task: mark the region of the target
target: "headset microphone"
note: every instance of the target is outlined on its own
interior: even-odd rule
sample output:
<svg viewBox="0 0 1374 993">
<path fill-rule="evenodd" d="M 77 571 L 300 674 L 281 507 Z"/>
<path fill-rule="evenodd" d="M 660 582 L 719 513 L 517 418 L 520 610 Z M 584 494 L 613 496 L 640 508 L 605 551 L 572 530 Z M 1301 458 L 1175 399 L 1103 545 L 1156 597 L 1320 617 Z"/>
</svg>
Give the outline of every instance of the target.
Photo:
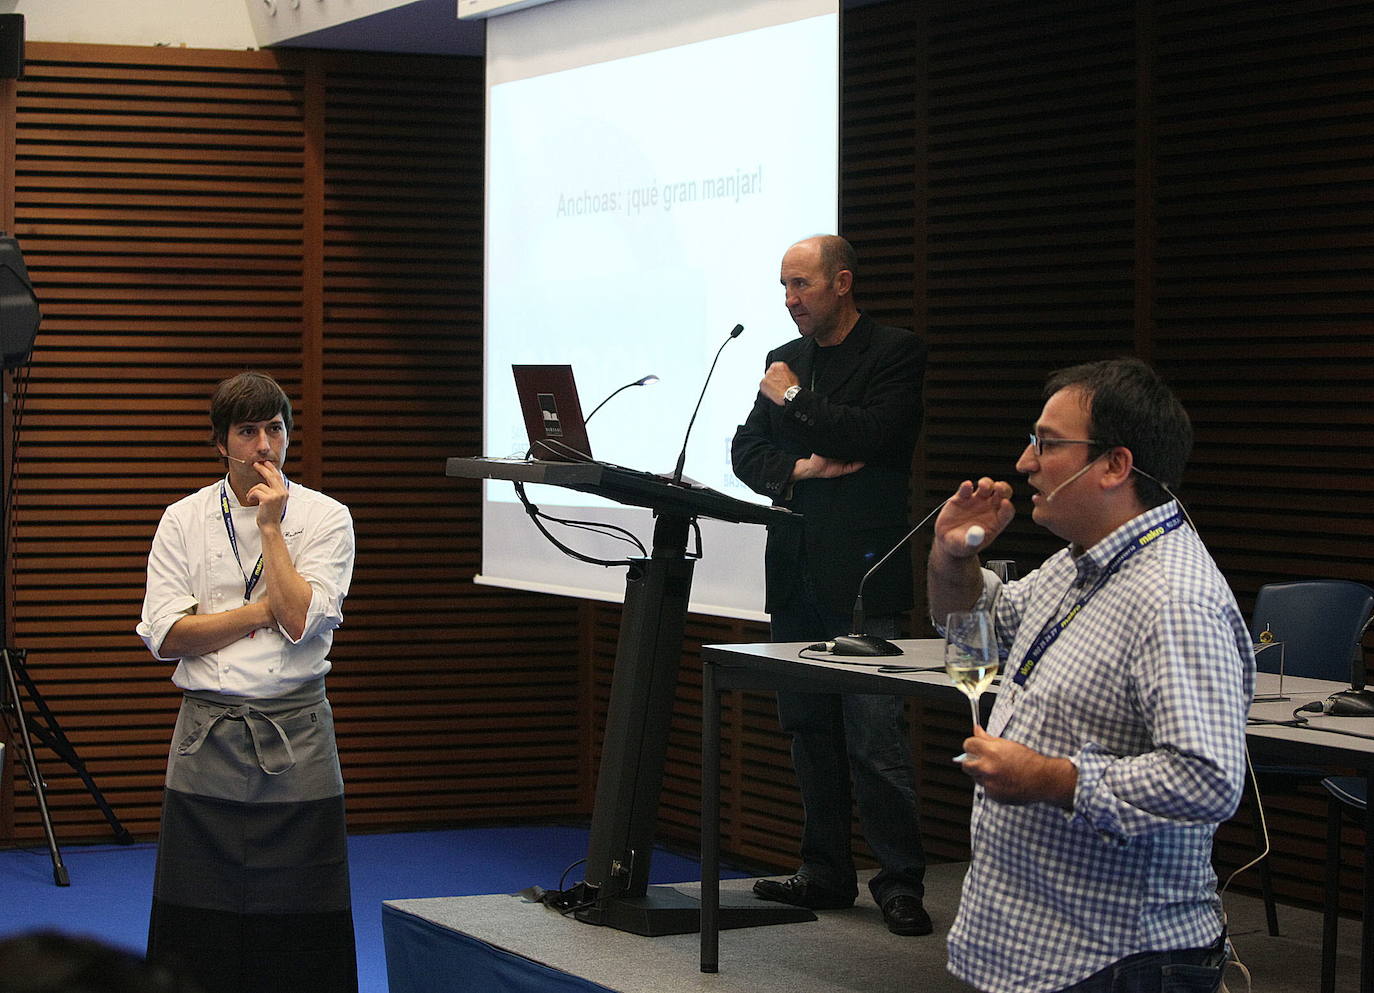
<svg viewBox="0 0 1374 993">
<path fill-rule="evenodd" d="M 1065 481 L 1056 486 L 1044 499 L 1046 503 L 1050 503 L 1059 492 L 1082 476 L 1098 461 L 1108 452 L 1104 452 L 1089 462 Z"/>
</svg>

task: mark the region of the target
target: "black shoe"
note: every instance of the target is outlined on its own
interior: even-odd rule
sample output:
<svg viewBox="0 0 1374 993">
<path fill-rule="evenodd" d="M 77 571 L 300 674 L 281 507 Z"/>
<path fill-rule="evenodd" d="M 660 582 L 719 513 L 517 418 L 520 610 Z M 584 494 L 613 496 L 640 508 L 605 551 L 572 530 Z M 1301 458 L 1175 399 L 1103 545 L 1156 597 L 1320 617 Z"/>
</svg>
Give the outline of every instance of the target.
<svg viewBox="0 0 1374 993">
<path fill-rule="evenodd" d="M 882 906 L 882 914 L 888 930 L 894 934 L 904 936 L 918 936 L 932 934 L 933 927 L 931 919 L 919 897 L 907 894 L 899 894 L 888 899 Z"/>
<path fill-rule="evenodd" d="M 815 910 L 850 908 L 855 902 L 856 894 L 845 895 L 821 886 L 802 876 L 796 875 L 782 882 L 766 879 L 756 880 L 753 886 L 753 893 L 763 899 Z"/>
</svg>

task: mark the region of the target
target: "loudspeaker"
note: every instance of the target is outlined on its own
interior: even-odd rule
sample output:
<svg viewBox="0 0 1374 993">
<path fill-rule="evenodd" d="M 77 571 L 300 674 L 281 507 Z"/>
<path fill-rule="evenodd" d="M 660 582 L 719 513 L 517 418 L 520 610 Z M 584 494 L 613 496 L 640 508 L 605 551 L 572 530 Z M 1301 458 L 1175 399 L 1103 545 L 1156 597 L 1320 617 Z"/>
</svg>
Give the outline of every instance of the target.
<svg viewBox="0 0 1374 993">
<path fill-rule="evenodd" d="M 17 368 L 27 361 L 32 350 L 41 317 L 37 301 L 17 241 L 12 237 L 0 236 L 0 357 L 6 370 Z"/>
<path fill-rule="evenodd" d="M 22 74 L 24 55 L 24 15 L 16 13 L 0 14 L 0 78 L 9 79 L 19 79 Z"/>
</svg>

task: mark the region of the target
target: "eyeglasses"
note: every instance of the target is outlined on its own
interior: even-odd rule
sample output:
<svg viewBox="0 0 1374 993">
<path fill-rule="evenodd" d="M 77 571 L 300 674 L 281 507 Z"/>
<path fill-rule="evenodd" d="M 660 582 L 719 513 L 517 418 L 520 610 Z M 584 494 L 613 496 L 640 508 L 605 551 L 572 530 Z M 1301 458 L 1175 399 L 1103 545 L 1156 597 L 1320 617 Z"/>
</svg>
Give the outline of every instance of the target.
<svg viewBox="0 0 1374 993">
<path fill-rule="evenodd" d="M 1097 440 L 1080 439 L 1044 438 L 1031 432 L 1028 437 L 1030 445 L 1038 457 L 1043 455 L 1046 448 L 1064 444 L 1082 444 L 1105 448 L 1110 447 Z"/>
</svg>

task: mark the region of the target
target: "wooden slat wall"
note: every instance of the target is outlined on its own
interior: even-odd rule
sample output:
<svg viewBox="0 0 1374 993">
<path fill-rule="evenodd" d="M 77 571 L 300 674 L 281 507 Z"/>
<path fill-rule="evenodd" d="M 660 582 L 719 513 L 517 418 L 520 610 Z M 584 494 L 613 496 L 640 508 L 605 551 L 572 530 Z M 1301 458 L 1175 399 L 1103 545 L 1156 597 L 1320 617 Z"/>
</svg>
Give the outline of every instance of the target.
<svg viewBox="0 0 1374 993">
<path fill-rule="evenodd" d="M 918 154 L 926 181 L 924 242 L 915 246 L 926 281 L 914 324 L 924 328 L 932 351 L 927 386 L 925 505 L 934 507 L 964 478 L 989 475 L 1010 480 L 1021 498 L 1029 497 L 1012 468 L 1039 407 L 1039 387 L 1048 369 L 1132 348 L 1133 99 L 1132 34 L 1129 4 L 1086 0 L 1075 4 L 934 4 L 925 31 L 924 105 Z M 970 787 L 948 760 L 968 724 L 946 712 L 938 716 L 951 735 L 929 764 L 939 777 L 940 793 L 927 792 L 925 829 L 943 828 L 931 847 L 937 854 L 965 858 Z M 1050 552 L 1055 542 L 1022 515 L 999 541 L 995 555 L 1031 564 Z"/>
<path fill-rule="evenodd" d="M 359 551 L 346 624 L 336 636 L 332 684 L 353 829 L 569 814 L 581 807 L 576 607 L 560 600 L 473 587 L 480 551 L 477 490 L 442 476 L 445 456 L 480 449 L 482 94 L 481 62 L 32 44 L 7 122 L 15 148 L 6 223 L 19 239 L 45 313 L 27 385 L 16 469 L 13 643 L 28 650 L 30 672 L 126 827 L 145 838 L 156 832 L 162 768 L 176 703 L 167 665 L 150 659 L 135 636 L 147 547 L 162 507 L 220 472 L 207 443 L 206 401 L 214 381 L 248 366 L 271 371 L 294 397 L 297 421 L 288 468 L 293 477 L 336 495 L 354 509 Z M 104 837 L 108 829 L 82 786 L 61 762 L 41 751 L 58 838 L 65 841 Z M 36 806 L 22 781 L 6 796 L 0 843 L 41 838 Z"/>
<path fill-rule="evenodd" d="M 31 650 L 34 673 L 124 818 L 145 837 L 155 830 L 158 784 L 175 695 L 133 637 L 145 547 L 161 507 L 214 471 L 203 444 L 204 396 L 219 376 L 251 363 L 278 373 L 300 403 L 296 472 L 354 505 L 362 551 L 333 681 L 354 822 L 364 828 L 586 811 L 615 642 L 616 608 L 477 589 L 476 489 L 438 477 L 444 455 L 479 450 L 480 81 L 475 65 L 450 62 L 30 45 L 27 74 L 8 94 L 4 221 L 20 238 L 45 306 L 19 455 L 15 518 L 14 641 Z M 930 505 L 967 473 L 1010 471 L 1048 368 L 1131 350 L 1154 360 L 1179 387 L 1197 422 L 1197 453 L 1183 492 L 1246 610 L 1263 581 L 1325 575 L 1372 582 L 1369 431 L 1374 390 L 1369 94 L 1374 33 L 1369 4 L 1309 1 L 1219 5 L 1201 0 L 1057 0 L 878 4 L 846 12 L 842 227 L 865 259 L 861 299 L 880 318 L 922 330 L 932 345 L 925 449 L 913 473 L 917 504 Z M 800 821 L 786 752 L 767 697 L 744 694 L 726 702 L 726 848 L 780 868 L 794 860 Z M 766 638 L 763 625 L 691 618 L 662 809 L 664 838 L 695 844 L 700 643 Z M 957 710 L 912 710 L 928 843 L 935 856 L 961 856 L 968 791 L 944 760 L 964 728 Z M 1319 801 L 1276 804 L 1276 866 L 1285 898 L 1315 903 L 1321 838 Z M 48 763 L 64 831 L 95 838 L 104 827 L 78 785 Z M 1029 568 L 1056 543 L 1021 519 L 996 548 Z M 38 837 L 23 784 L 0 820 L 0 842 Z M 1219 861 L 1238 865 L 1252 845 L 1244 821 L 1221 832 Z"/>
<path fill-rule="evenodd" d="M 1374 294 L 1368 281 L 1372 130 L 1358 109 L 1367 105 L 1374 20 L 1368 5 L 1332 3 L 1219 5 L 1203 2 L 1064 2 L 1028 6 L 996 3 L 933 5 L 929 22 L 924 170 L 929 178 L 925 322 L 933 349 L 926 451 L 932 502 L 966 474 L 992 471 L 1005 478 L 1039 405 L 1038 387 L 1047 368 L 1130 351 L 1156 362 L 1195 417 L 1196 447 L 1183 494 L 1246 612 L 1263 582 L 1316 576 L 1372 581 L 1369 423 L 1374 395 Z M 1280 897 L 1307 904 L 1318 903 L 1324 802 L 1313 796 L 1273 799 L 1269 809 Z M 1055 545 L 1023 516 L 998 545 L 997 554 L 1033 566 Z M 1229 870 L 1256 854 L 1247 808 L 1219 837 L 1218 862 Z M 1350 905 L 1360 877 L 1352 873 L 1346 883 Z M 1253 873 L 1235 884 L 1253 890 Z"/>
<path fill-rule="evenodd" d="M 379 827 L 569 814 L 582 803 L 578 725 L 579 697 L 575 604 L 558 598 L 510 593 L 470 583 L 480 566 L 480 484 L 443 478 L 445 457 L 481 451 L 483 169 L 482 68 L 479 60 L 434 61 L 430 74 L 418 71 L 423 59 L 370 60 L 355 67 L 343 58 L 326 63 L 321 74 L 323 190 L 323 371 L 324 487 L 354 508 L 360 553 L 348 623 L 337 639 L 331 695 L 338 715 L 352 826 Z"/>
<path fill-rule="evenodd" d="M 155 832 L 160 806 L 160 772 L 176 704 L 167 666 L 150 658 L 135 636 L 147 547 L 162 507 L 215 476 L 203 407 L 215 380 L 250 363 L 271 370 L 293 394 L 300 392 L 303 180 L 303 141 L 298 119 L 302 76 L 265 58 L 214 54 L 198 59 L 163 51 L 58 50 L 34 43 L 15 99 L 12 222 L 45 314 L 24 393 L 15 473 L 12 642 L 28 650 L 29 671 L 127 828 L 144 838 Z M 43 763 L 58 838 L 99 837 L 105 826 L 79 781 L 53 756 Z M 33 840 L 39 829 L 36 809 L 22 783 L 7 837 Z M 318 410 L 302 409 L 303 436 L 318 431 Z"/>
<path fill-rule="evenodd" d="M 1370 431 L 1374 396 L 1374 299 L 1369 276 L 1374 127 L 1368 123 L 1374 12 L 1364 3 L 1215 4 L 1199 0 L 1061 0 L 1042 4 L 949 2 L 879 5 L 846 12 L 843 228 L 866 261 L 860 300 L 882 318 L 923 330 L 931 345 L 924 452 L 913 472 L 917 502 L 930 507 L 967 474 L 992 473 L 1019 484 L 1012 467 L 1039 407 L 1044 373 L 1072 362 L 1135 352 L 1157 363 L 1193 412 L 1198 444 L 1183 494 L 1247 612 L 1263 582 L 1323 576 L 1373 583 Z M 726 702 L 724 833 L 727 849 L 778 868 L 795 864 L 800 818 L 786 754 L 767 698 L 739 694 Z M 957 711 L 916 707 L 912 713 L 927 846 L 935 857 L 964 856 L 968 790 L 946 761 L 964 726 Z M 1280 894 L 1295 903 L 1318 903 L 1324 805 L 1314 794 L 1269 804 Z M 693 661 L 698 641 L 766 638 L 763 625 L 726 626 L 695 617 L 689 627 L 677 721 L 692 722 L 700 683 Z M 692 845 L 696 828 L 677 813 L 694 808 L 693 756 L 683 756 L 664 798 L 664 834 Z M 1058 545 L 1023 515 L 997 545 L 997 554 L 1031 568 Z M 1256 852 L 1246 807 L 1219 835 L 1218 865 L 1234 868 Z M 1355 869 L 1344 882 L 1352 908 L 1360 880 Z M 615 643 L 593 645 L 604 670 Z M 1233 885 L 1253 891 L 1253 872 Z M 917 611 L 913 631 L 929 630 Z"/>
<path fill-rule="evenodd" d="M 926 445 L 931 505 L 970 475 L 1009 476 L 1040 406 L 1039 395 L 1046 371 L 1068 364 L 1130 351 L 1133 345 L 1134 111 L 1134 35 L 1130 3 L 1084 0 L 1078 3 L 1016 5 L 938 4 L 929 25 L 925 165 L 928 178 L 925 325 L 931 348 Z M 999 546 L 997 555 L 1035 562 L 1054 547 L 1054 541 L 1022 514 Z M 1030 495 L 1019 479 L 1011 478 L 1022 499 Z"/>
<path fill-rule="evenodd" d="M 841 227 L 861 254 L 858 296 L 865 309 L 881 320 L 911 327 L 917 262 L 912 241 L 919 203 L 915 169 L 918 72 L 913 56 L 921 44 L 915 5 L 889 4 L 847 12 L 843 54 L 844 71 L 841 182 Z M 772 694 L 731 693 L 722 702 L 722 843 L 724 850 L 761 865 L 790 869 L 796 863 L 801 825 L 801 812 L 786 738 L 778 729 Z M 660 828 L 665 836 L 689 848 L 699 839 L 700 723 L 700 644 L 767 641 L 766 624 L 696 616 L 689 618 L 660 815 Z M 931 854 L 955 857 L 963 854 L 968 790 L 948 766 L 949 746 L 962 739 L 964 709 L 910 706 L 913 748 L 923 795 L 933 798 L 924 810 Z M 595 701 L 600 722 L 609 692 L 609 671 L 614 659 L 616 608 L 589 604 L 593 624 L 603 635 L 594 645 L 599 692 Z M 778 330 L 790 327 L 779 298 Z M 738 404 L 741 417 L 747 412 L 748 398 L 723 399 Z M 856 825 L 855 846 L 861 854 L 867 851 Z M 729 554 L 727 549 L 706 549 L 706 554 Z"/>
<path fill-rule="evenodd" d="M 1197 439 L 1186 488 L 1197 522 L 1247 611 L 1260 584 L 1280 579 L 1343 578 L 1374 584 L 1374 447 L 1374 130 L 1367 111 L 1374 96 L 1374 8 L 1367 3 L 1301 2 L 1229 6 L 1157 0 L 1148 24 L 1154 70 L 1150 128 L 1153 151 L 1153 358 L 1177 386 L 1194 419 Z M 1275 886 L 1281 898 L 1319 903 L 1325 794 L 1315 788 L 1311 798 L 1274 798 L 1266 805 L 1275 841 Z M 1254 851 L 1244 816 L 1221 838 L 1220 855 L 1233 865 Z M 1343 899 L 1354 910 L 1364 883 L 1357 850 L 1352 848 Z"/>
<path fill-rule="evenodd" d="M 1198 440 L 1190 476 L 1194 507 L 1228 576 L 1248 594 L 1277 573 L 1290 577 L 1374 578 L 1374 523 L 1367 485 L 1374 475 L 1374 212 L 1374 132 L 1366 112 L 1374 92 L 1374 12 L 1369 5 L 1311 1 L 1233 11 L 1221 25 L 1207 4 L 1158 3 L 1154 108 L 1156 284 L 1154 326 L 1156 360 L 1177 384 L 1195 418 Z"/>
</svg>

